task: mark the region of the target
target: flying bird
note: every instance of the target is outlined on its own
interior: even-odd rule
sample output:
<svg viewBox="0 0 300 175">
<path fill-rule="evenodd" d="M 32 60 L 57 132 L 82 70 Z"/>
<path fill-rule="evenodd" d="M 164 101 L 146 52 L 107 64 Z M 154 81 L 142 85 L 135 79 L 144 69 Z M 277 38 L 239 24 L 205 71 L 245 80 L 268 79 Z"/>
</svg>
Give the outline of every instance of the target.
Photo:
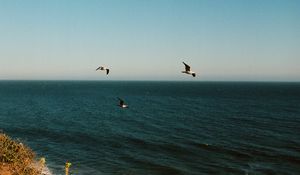
<svg viewBox="0 0 300 175">
<path fill-rule="evenodd" d="M 185 73 L 193 76 L 194 78 L 196 75 L 196 73 L 192 71 L 191 70 L 190 66 L 183 62 L 183 63 L 185 66 L 185 71 L 182 71 L 182 73 Z"/>
<path fill-rule="evenodd" d="M 101 66 L 97 68 L 96 71 L 101 70 L 106 70 L 106 75 L 110 74 L 109 73 L 109 69 L 105 67 Z"/>
<path fill-rule="evenodd" d="M 122 100 L 122 99 L 118 97 L 119 101 L 119 105 L 118 106 L 122 108 L 128 108 L 128 104 L 127 106 L 124 102 L 124 100 Z"/>
</svg>

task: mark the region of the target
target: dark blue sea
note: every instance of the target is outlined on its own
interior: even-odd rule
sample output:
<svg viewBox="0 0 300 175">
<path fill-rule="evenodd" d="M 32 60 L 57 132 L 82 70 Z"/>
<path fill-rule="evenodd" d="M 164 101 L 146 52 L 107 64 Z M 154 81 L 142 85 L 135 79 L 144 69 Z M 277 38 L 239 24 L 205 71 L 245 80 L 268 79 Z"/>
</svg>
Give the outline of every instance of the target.
<svg viewBox="0 0 300 175">
<path fill-rule="evenodd" d="M 44 156 L 51 171 L 55 174 L 64 174 L 64 164 L 67 160 L 72 163 L 71 174 L 76 175 L 197 175 L 205 174 L 238 175 L 262 175 L 266 174 L 291 175 L 300 175 L 300 83 L 225 82 L 182 82 L 94 81 L 0 81 L 0 129 L 8 135 L 25 143 L 36 152 L 38 157 Z M 129 106 L 128 110 L 117 107 L 118 102 L 117 97 L 122 97 Z"/>
</svg>

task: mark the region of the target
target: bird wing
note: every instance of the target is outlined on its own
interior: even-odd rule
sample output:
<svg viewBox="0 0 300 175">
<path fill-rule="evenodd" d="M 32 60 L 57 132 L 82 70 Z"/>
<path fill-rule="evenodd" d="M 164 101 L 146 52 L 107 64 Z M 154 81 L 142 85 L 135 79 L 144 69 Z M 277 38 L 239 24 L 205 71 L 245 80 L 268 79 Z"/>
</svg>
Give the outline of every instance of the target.
<svg viewBox="0 0 300 175">
<path fill-rule="evenodd" d="M 124 101 L 120 98 L 118 96 L 118 98 L 120 102 L 119 101 L 120 106 L 123 106 L 124 105 Z"/>
<path fill-rule="evenodd" d="M 106 73 L 108 76 L 109 72 L 109 69 L 106 69 Z"/>
<path fill-rule="evenodd" d="M 96 71 L 100 69 L 102 67 L 98 67 L 96 70 Z"/>
<path fill-rule="evenodd" d="M 185 64 L 185 69 L 186 71 L 190 71 L 190 66 L 183 62 L 184 66 Z"/>
</svg>

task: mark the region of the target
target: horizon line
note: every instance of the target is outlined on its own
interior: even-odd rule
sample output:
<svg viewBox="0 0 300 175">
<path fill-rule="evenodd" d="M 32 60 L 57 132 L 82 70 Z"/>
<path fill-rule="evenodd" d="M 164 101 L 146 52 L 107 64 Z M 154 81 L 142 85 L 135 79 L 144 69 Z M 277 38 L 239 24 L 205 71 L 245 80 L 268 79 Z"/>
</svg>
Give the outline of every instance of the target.
<svg viewBox="0 0 300 175">
<path fill-rule="evenodd" d="M 128 79 L 126 80 L 106 80 L 88 79 L 0 79 L 0 82 L 7 81 L 64 81 L 83 82 L 81 81 L 90 82 L 109 82 L 109 81 L 114 82 L 118 82 L 122 81 L 125 82 L 245 82 L 245 83 L 247 82 L 252 83 L 250 82 L 256 83 L 254 82 L 259 82 L 264 83 L 262 82 L 269 83 L 300 83 L 300 80 L 293 81 L 289 80 L 145 80 L 141 79 L 133 80 Z"/>
</svg>

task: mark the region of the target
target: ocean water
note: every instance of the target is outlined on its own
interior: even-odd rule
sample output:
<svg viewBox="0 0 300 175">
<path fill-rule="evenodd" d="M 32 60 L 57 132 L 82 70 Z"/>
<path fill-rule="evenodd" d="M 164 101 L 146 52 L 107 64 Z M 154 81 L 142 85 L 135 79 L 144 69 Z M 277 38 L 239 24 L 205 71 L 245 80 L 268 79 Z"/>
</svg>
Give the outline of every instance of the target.
<svg viewBox="0 0 300 175">
<path fill-rule="evenodd" d="M 265 174 L 296 175 L 300 174 L 300 83 L 210 82 L 168 82 L 84 81 L 0 81 L 0 129 L 14 138 L 17 138 L 31 147 L 39 156 L 45 156 L 49 169 L 55 174 L 63 174 L 65 160 L 72 162 L 71 175 L 158 175 L 235 174 L 261 175 Z M 118 102 L 117 97 L 123 98 L 129 105 L 129 109 L 122 109 L 117 106 Z"/>
</svg>

